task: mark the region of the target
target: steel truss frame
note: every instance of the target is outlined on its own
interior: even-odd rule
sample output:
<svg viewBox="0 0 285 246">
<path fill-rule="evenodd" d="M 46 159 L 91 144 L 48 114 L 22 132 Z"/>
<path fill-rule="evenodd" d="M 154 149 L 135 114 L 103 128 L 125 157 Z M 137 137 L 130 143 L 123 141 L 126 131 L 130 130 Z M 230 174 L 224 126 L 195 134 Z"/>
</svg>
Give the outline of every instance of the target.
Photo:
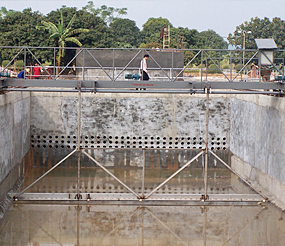
<svg viewBox="0 0 285 246">
<path fill-rule="evenodd" d="M 145 149 L 143 149 L 143 161 L 142 190 L 141 195 L 137 193 L 121 180 L 113 174 L 93 157 L 85 151 L 87 149 L 80 146 L 80 141 L 78 141 L 77 149 L 74 150 L 55 165 L 35 181 L 20 192 L 16 194 L 10 194 L 14 199 L 15 202 L 25 201 L 26 202 L 76 202 L 87 203 L 110 202 L 145 205 L 162 204 L 177 204 L 177 202 L 188 204 L 193 204 L 193 202 L 199 202 L 205 204 L 215 204 L 252 203 L 265 202 L 269 199 L 251 185 L 251 184 L 231 168 L 231 167 L 208 148 L 208 138 L 209 108 L 210 84 L 205 84 L 206 102 L 206 116 L 205 149 L 204 149 L 156 187 L 152 191 L 145 195 L 144 185 L 145 179 L 144 175 L 145 171 Z M 78 153 L 77 178 L 77 194 L 65 193 L 25 193 L 28 189 L 65 161 L 65 160 L 77 152 Z M 209 154 L 212 154 L 214 157 L 235 174 L 246 184 L 254 190 L 258 194 L 222 194 L 208 195 L 208 160 Z M 159 189 L 190 165 L 191 163 L 202 155 L 206 156 L 205 157 L 204 182 L 205 191 L 203 195 L 195 194 L 181 194 L 177 195 L 171 194 L 155 194 L 158 189 Z M 80 153 L 84 154 L 92 161 L 129 191 L 129 193 L 122 193 L 118 195 L 117 193 L 100 193 L 81 193 L 80 188 L 81 157 Z M 78 139 L 81 139 L 81 106 L 82 82 L 77 82 L 76 87 L 78 91 Z"/>
<path fill-rule="evenodd" d="M 108 93 L 183 93 L 191 94 L 196 93 L 205 94 L 206 88 L 209 88 L 211 94 L 272 94 L 283 95 L 285 90 L 284 61 L 281 67 L 268 58 L 264 52 L 259 50 L 227 50 L 211 49 L 213 50 L 196 49 L 178 50 L 174 49 L 160 50 L 159 52 L 170 53 L 171 60 L 170 75 L 154 57 L 155 51 L 151 49 L 127 49 L 65 48 L 67 52 L 76 50 L 75 55 L 62 67 L 55 67 L 55 58 L 59 48 L 57 47 L 8 47 L 0 46 L 0 52 L 7 49 L 15 55 L 6 66 L 5 68 L 0 69 L 0 74 L 4 72 L 19 58 L 24 60 L 24 69 L 28 67 L 27 60 L 29 57 L 37 62 L 47 75 L 48 80 L 38 79 L 31 79 L 29 76 L 24 79 L 10 78 L 0 78 L 0 92 L 11 91 L 43 91 L 66 92 L 78 92 L 77 83 L 81 80 L 81 92 Z M 159 80 L 155 79 L 149 81 L 121 80 L 120 75 L 128 69 L 140 69 L 137 67 L 130 67 L 133 61 L 144 54 L 148 54 L 156 66 L 156 70 L 161 71 L 165 77 Z M 239 75 L 241 77 L 250 63 L 257 59 L 261 52 L 271 65 L 272 68 L 280 74 L 281 78 L 279 81 L 260 83 L 261 79 L 260 74 L 258 80 L 254 82 L 250 82 L 242 79 L 238 80 Z M 84 56 L 82 67 L 74 67 L 82 71 L 82 77 L 76 76 L 65 78 L 61 76 L 66 70 L 74 68 L 71 65 L 80 55 Z M 174 53 L 187 51 L 192 52 L 193 56 L 187 61 L 187 64 L 180 68 L 174 67 Z M 183 77 L 183 81 L 179 81 L 180 77 L 194 62 L 201 62 L 197 67 L 201 76 L 189 81 Z M 134 52 L 133 57 L 125 64 L 122 63 L 120 68 L 115 66 L 115 51 L 130 51 Z M 52 73 L 40 62 L 40 58 L 35 55 L 42 51 L 53 53 L 53 58 Z M 100 62 L 99 57 L 91 53 L 92 51 L 109 52 L 108 54 L 112 54 L 112 67 L 104 67 Z M 94 69 L 101 70 L 106 76 L 107 80 L 98 78 L 94 80 L 86 78 L 85 73 L 85 69 Z M 214 65 L 216 70 L 223 76 L 219 81 L 212 82 L 208 80 L 208 73 L 210 72 L 207 65 L 209 62 Z M 222 58 L 213 56 L 226 52 L 222 59 L 228 59 L 230 64 L 230 73 L 226 74 L 220 67 L 217 60 Z M 239 53 L 246 52 L 248 57 L 240 70 L 235 73 L 233 67 L 234 61 L 239 60 Z M 94 64 L 93 68 L 85 66 L 85 59 L 88 54 Z M 285 52 L 285 50 L 273 50 L 277 53 Z M 178 72 L 174 77 L 174 70 Z M 120 71 L 116 76 L 115 71 Z M 140 89 L 147 89 L 145 90 L 136 91 Z M 202 67 L 206 64 L 206 68 Z M 62 69 L 57 73 L 56 71 Z M 109 74 L 107 70 L 110 70 Z"/>
<path fill-rule="evenodd" d="M 213 64 L 215 70 L 222 74 L 225 80 L 234 83 L 237 77 L 247 70 L 247 66 L 252 62 L 258 60 L 258 56 L 261 54 L 265 57 L 270 65 L 271 66 L 282 75 L 284 75 L 284 58 L 276 58 L 272 61 L 263 50 L 252 49 L 242 50 L 238 49 L 234 50 L 222 49 L 162 49 L 158 51 L 153 49 L 143 49 L 103 48 L 82 48 L 64 47 L 66 48 L 50 47 L 0 46 L 0 52 L 4 53 L 7 51 L 11 54 L 15 54 L 9 61 L 7 65 L 0 69 L 0 73 L 7 72 L 14 62 L 19 59 L 24 61 L 24 69 L 31 67 L 31 61 L 36 61 L 46 74 L 46 77 L 53 80 L 57 80 L 67 70 L 74 68 L 84 71 L 86 69 L 102 69 L 110 81 L 118 81 L 121 74 L 129 68 L 132 69 L 139 69 L 139 64 L 135 67 L 130 67 L 135 59 L 141 58 L 147 53 L 157 68 L 149 68 L 150 70 L 155 69 L 161 70 L 167 81 L 176 81 L 185 71 L 189 70 L 191 65 L 196 64 L 194 69 L 201 71 L 200 80 L 206 79 L 211 70 L 208 66 L 209 64 Z M 55 65 L 56 57 L 57 53 L 60 49 L 64 49 L 72 55 L 69 61 L 60 67 Z M 119 66 L 115 66 L 115 62 L 117 62 L 115 55 L 116 52 L 121 52 L 124 51 L 132 51 L 134 55 L 130 59 L 125 65 L 121 61 Z M 185 59 L 183 67 L 175 67 L 174 54 L 178 52 L 185 52 L 192 53 L 191 57 Z M 171 54 L 169 57 L 171 66 L 167 68 L 163 67 L 156 59 L 155 53 L 159 52 Z M 100 61 L 101 56 L 92 54 L 93 51 L 106 52 L 110 55 L 112 54 L 111 61 L 113 63 L 108 66 L 103 66 Z M 92 67 L 86 66 L 83 60 L 82 66 L 73 67 L 75 61 L 81 54 L 84 60 L 88 55 L 94 63 Z M 52 70 L 48 70 L 45 65 L 41 62 L 43 56 L 48 57 L 48 54 L 53 56 L 53 64 L 49 65 Z M 230 70 L 228 75 L 222 70 L 219 63 L 223 59 L 229 61 Z M 239 69 L 234 68 L 234 64 L 240 62 L 243 58 L 239 57 L 241 53 L 246 53 L 245 64 Z M 276 49 L 273 53 L 277 54 L 285 52 L 285 50 L 280 50 Z M 120 70 L 119 74 L 115 75 L 114 70 Z M 81 80 L 86 80 L 83 73 Z M 175 77 L 173 71 L 177 71 L 177 75 Z M 169 68 L 171 72 L 168 75 L 167 71 Z M 108 68 L 111 73 L 109 74 L 107 70 Z M 41 54 L 42 50 L 46 53 Z M 234 70 L 238 70 L 235 74 Z M 60 69 L 58 73 L 55 72 Z M 52 57 L 46 58 L 51 59 Z"/>
<path fill-rule="evenodd" d="M 245 82 L 245 80 L 237 81 L 237 77 L 242 75 L 248 65 L 255 59 L 257 59 L 258 51 L 254 50 L 247 50 L 251 54 L 247 61 L 234 77 L 233 75 L 232 62 L 236 57 L 238 52 L 244 52 L 244 50 L 191 50 L 194 55 L 183 68 L 178 68 L 180 69 L 176 76 L 173 76 L 174 67 L 173 54 L 176 50 L 167 50 L 167 52 L 172 52 L 172 62 L 171 75 L 167 74 L 164 68 L 156 61 L 152 55 L 153 50 L 139 49 L 135 49 L 135 54 L 127 64 L 119 68 L 120 72 L 115 77 L 114 54 L 117 49 L 111 49 L 113 52 L 113 67 L 109 68 L 103 67 L 100 62 L 90 51 L 97 49 L 77 48 L 76 54 L 62 69 L 58 74 L 54 74 L 58 67 L 55 66 L 55 58 L 58 48 L 54 47 L 48 47 L 44 48 L 38 47 L 0 47 L 0 49 L 17 49 L 16 54 L 6 67 L 1 72 L 6 71 L 9 66 L 15 61 L 15 59 L 24 53 L 24 68 L 26 68 L 27 54 L 31 56 L 45 71 L 50 80 L 24 78 L 26 79 L 6 78 L 0 79 L 0 94 L 7 91 L 60 92 L 71 92 L 78 93 L 78 139 L 81 139 L 81 96 L 83 92 L 104 93 L 153 93 L 206 94 L 206 125 L 205 148 L 159 185 L 146 195 L 144 185 L 145 163 L 143 164 L 142 187 L 142 192 L 138 194 L 126 184 L 108 170 L 92 156 L 88 154 L 85 148 L 81 147 L 79 140 L 77 148 L 57 163 L 48 171 L 19 193 L 15 194 L 10 194 L 16 202 L 24 201 L 56 203 L 61 202 L 91 203 L 110 202 L 140 204 L 138 205 L 149 204 L 184 204 L 200 203 L 207 204 L 229 204 L 265 202 L 267 198 L 257 190 L 246 180 L 233 170 L 231 167 L 208 148 L 209 99 L 210 94 L 257 94 L 284 95 L 285 87 L 284 79 L 278 81 L 259 83 L 261 78 L 256 82 Z M 77 174 L 77 193 L 72 194 L 68 193 L 53 194 L 49 193 L 25 193 L 28 189 L 60 165 L 67 159 L 75 153 L 78 153 Z M 81 193 L 80 188 L 81 154 L 81 152 L 129 191 L 129 193 L 114 194 L 86 193 Z M 208 194 L 208 158 L 210 154 L 239 177 L 242 181 L 253 189 L 258 194 L 229 194 L 225 195 L 219 194 Z M 158 194 L 155 192 L 163 186 L 186 168 L 191 165 L 191 163 L 202 155 L 205 156 L 204 182 L 205 190 L 204 194 L 178 194 Z M 134 81 L 136 80 L 123 81 L 119 79 L 120 75 L 129 68 L 129 66 L 139 55 L 143 56 L 143 54 L 149 54 L 150 57 L 166 77 L 160 81 Z M 83 75 L 81 80 L 77 76 L 73 79 L 63 79 L 61 76 L 66 69 L 70 69 L 71 65 L 80 54 L 83 54 L 83 60 L 87 53 L 98 66 L 96 69 L 101 69 L 106 75 L 109 80 L 87 80 L 84 75 L 85 67 L 83 61 Z M 52 49 L 54 56 L 53 74 L 52 74 L 42 65 L 40 61 L 33 52 L 33 49 Z M 199 68 L 201 77 L 195 80 L 187 81 L 178 81 L 179 76 L 184 73 L 188 66 L 200 59 L 201 63 Z M 220 69 L 219 65 L 216 61 L 217 57 L 211 57 L 212 52 L 216 54 L 219 52 L 228 52 L 231 69 L 229 76 Z M 222 80 L 213 82 L 207 80 L 207 75 L 208 70 L 203 70 L 203 64 L 209 61 L 215 65 L 216 69 L 221 73 L 226 81 Z M 271 64 L 279 73 L 284 78 L 284 72 L 280 69 L 267 58 Z M 143 149 L 143 157 L 145 162 L 145 149 Z M 111 69 L 112 75 L 108 73 L 107 69 Z M 202 77 L 205 72 L 206 77 Z"/>
</svg>

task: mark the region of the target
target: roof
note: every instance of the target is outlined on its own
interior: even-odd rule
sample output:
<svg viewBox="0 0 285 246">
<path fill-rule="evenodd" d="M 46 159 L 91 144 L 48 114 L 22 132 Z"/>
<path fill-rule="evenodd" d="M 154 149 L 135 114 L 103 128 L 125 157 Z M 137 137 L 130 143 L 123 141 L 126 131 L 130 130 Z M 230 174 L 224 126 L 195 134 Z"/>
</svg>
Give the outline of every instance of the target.
<svg viewBox="0 0 285 246">
<path fill-rule="evenodd" d="M 256 44 L 258 49 L 277 49 L 277 46 L 274 40 L 275 39 L 255 39 Z"/>
</svg>

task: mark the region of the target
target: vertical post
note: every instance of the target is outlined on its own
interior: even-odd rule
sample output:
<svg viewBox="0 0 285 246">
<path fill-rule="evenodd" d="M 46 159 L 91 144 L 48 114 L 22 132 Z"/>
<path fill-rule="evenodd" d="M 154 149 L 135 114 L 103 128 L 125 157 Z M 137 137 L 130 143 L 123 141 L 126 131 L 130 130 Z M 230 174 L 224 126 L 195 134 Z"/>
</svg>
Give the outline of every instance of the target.
<svg viewBox="0 0 285 246">
<path fill-rule="evenodd" d="M 80 194 L 80 180 L 81 162 L 81 149 L 80 145 L 81 141 L 81 90 L 82 82 L 80 81 L 77 82 L 78 96 L 78 135 L 77 140 L 78 138 L 77 149 L 78 154 L 77 173 L 77 199 L 80 200 L 78 199 L 82 198 Z"/>
<path fill-rule="evenodd" d="M 232 79 L 232 56 L 231 58 L 232 53 L 230 50 L 230 59 L 229 57 L 230 61 L 230 81 L 233 82 Z"/>
<path fill-rule="evenodd" d="M 115 77 L 115 51 L 113 48 L 113 76 L 112 81 L 114 81 Z"/>
<path fill-rule="evenodd" d="M 245 63 L 245 33 L 247 32 L 243 31 L 243 67 Z"/>
<path fill-rule="evenodd" d="M 54 74 L 53 80 L 56 74 L 56 50 L 54 47 L 54 55 L 53 68 L 53 76 Z"/>
<path fill-rule="evenodd" d="M 82 79 L 84 82 L 85 78 L 85 48 L 83 51 L 83 74 Z"/>
<path fill-rule="evenodd" d="M 24 79 L 26 79 L 26 59 L 27 61 L 26 56 L 26 47 L 24 50 Z"/>
<path fill-rule="evenodd" d="M 208 74 L 208 61 L 207 63 L 208 58 L 206 56 L 205 66 L 206 72 L 205 70 L 206 75 L 205 73 L 206 79 L 207 82 Z"/>
<path fill-rule="evenodd" d="M 172 67 L 171 72 L 172 70 L 171 75 L 171 81 L 174 82 L 173 78 L 174 76 L 174 70 L 173 72 L 174 68 L 174 51 L 172 48 Z"/>
<path fill-rule="evenodd" d="M 208 155 L 209 153 L 208 148 L 208 134 L 209 116 L 209 100 L 210 86 L 207 82 L 206 87 L 206 91 L 207 95 L 206 100 L 206 128 L 205 145 L 206 149 L 205 150 L 205 168 L 204 179 L 205 191 L 204 200 L 207 200 L 208 198 L 207 190 L 208 188 Z"/>
<path fill-rule="evenodd" d="M 201 70 L 200 68 L 201 76 L 201 83 L 203 80 L 203 51 L 202 49 L 201 56 Z"/>
</svg>

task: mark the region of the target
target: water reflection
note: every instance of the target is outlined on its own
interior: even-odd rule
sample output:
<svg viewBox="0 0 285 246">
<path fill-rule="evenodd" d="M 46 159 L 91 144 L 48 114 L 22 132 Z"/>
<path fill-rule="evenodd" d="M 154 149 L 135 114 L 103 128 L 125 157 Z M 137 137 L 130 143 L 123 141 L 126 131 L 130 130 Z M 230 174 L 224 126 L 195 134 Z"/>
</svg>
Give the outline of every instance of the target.
<svg viewBox="0 0 285 246">
<path fill-rule="evenodd" d="M 94 150 L 90 150 L 90 154 L 116 177 L 138 194 L 150 192 L 200 152 L 200 150 L 152 150 L 150 149 L 145 151 L 145 159 L 141 149 L 114 149 L 110 150 L 106 149 L 98 149 Z M 77 162 L 78 154 L 76 153 L 45 177 L 27 190 L 28 192 L 39 193 L 76 193 L 78 189 L 77 184 Z M 84 155 L 81 155 L 80 186 L 79 188 L 81 193 L 118 193 L 127 192 L 127 189 L 121 185 L 112 177 L 92 161 Z M 156 193 L 169 194 L 201 194 L 205 193 L 204 174 L 205 174 L 204 163 L 204 155 L 193 161 L 190 165 L 159 189 Z M 251 189 L 242 183 L 235 175 L 212 156 L 211 155 L 209 160 L 208 181 L 208 194 L 250 194 L 254 193 Z M 52 167 L 56 163 L 55 160 L 59 161 L 63 156 L 47 154 L 45 158 L 38 157 L 45 154 L 33 150 L 31 154 L 35 157 L 26 168 L 25 180 L 21 190 L 23 190 Z M 230 164 L 230 152 L 222 150 L 216 152 L 224 160 Z"/>
<path fill-rule="evenodd" d="M 0 225 L 0 245 L 31 245 L 35 246 L 52 245 L 75 245 L 79 246 L 100 245 L 120 246 L 125 245 L 151 246 L 166 245 L 186 245 L 190 246 L 195 245 L 284 245 L 285 235 L 285 225 L 282 212 L 269 204 L 265 206 L 221 206 L 217 207 L 211 206 L 153 206 L 143 207 L 108 205 L 101 206 L 97 205 L 84 206 L 72 205 L 31 205 L 19 204 L 8 211 Z"/>
</svg>

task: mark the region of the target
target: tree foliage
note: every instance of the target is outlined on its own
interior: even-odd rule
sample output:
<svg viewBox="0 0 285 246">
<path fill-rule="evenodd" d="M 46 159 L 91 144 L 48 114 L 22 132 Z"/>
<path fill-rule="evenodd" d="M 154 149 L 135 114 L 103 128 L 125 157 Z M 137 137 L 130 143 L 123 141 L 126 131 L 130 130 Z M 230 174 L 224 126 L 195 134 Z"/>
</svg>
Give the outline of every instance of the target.
<svg viewBox="0 0 285 246">
<path fill-rule="evenodd" d="M 149 18 L 147 22 L 144 25 L 143 23 L 143 28 L 141 32 L 141 34 L 143 42 L 142 41 L 143 44 L 154 43 L 158 43 L 162 44 L 162 42 L 160 39 L 160 34 L 163 27 L 169 28 L 168 27 L 169 25 L 171 29 L 173 27 L 169 20 L 165 18 L 160 17 L 158 18 Z"/>
<path fill-rule="evenodd" d="M 203 31 L 198 34 L 197 33 L 196 45 L 198 48 L 207 49 L 226 49 L 227 47 L 227 42 L 213 30 L 206 30 L 208 31 Z"/>
<path fill-rule="evenodd" d="M 235 31 L 233 33 L 228 35 L 229 44 L 233 45 L 237 47 L 243 48 L 243 32 L 251 32 L 245 34 L 246 49 L 257 49 L 254 39 L 270 38 L 274 39 L 279 49 L 285 49 L 285 21 L 278 18 L 273 18 L 271 22 L 270 19 L 266 17 L 262 19 L 256 17 L 251 19 L 248 23 L 247 21 L 236 27 Z"/>
<path fill-rule="evenodd" d="M 75 20 L 76 16 L 76 14 L 75 13 L 69 22 L 65 27 L 62 11 L 61 13 L 60 20 L 58 20 L 58 26 L 53 23 L 49 21 L 41 21 L 42 25 L 43 26 L 36 26 L 36 29 L 45 31 L 46 29 L 50 35 L 48 39 L 53 39 L 57 41 L 58 47 L 62 48 L 66 48 L 66 43 L 69 42 L 73 43 L 79 46 L 82 46 L 81 42 L 77 39 L 74 35 L 82 33 L 86 33 L 89 32 L 89 29 L 79 28 L 74 29 L 72 26 Z M 62 57 L 64 57 L 65 53 L 65 49 L 59 49 L 58 54 L 57 61 L 58 59 L 58 64 L 60 67 L 60 62 Z"/>
<path fill-rule="evenodd" d="M 114 37 L 114 43 L 115 43 L 117 47 L 127 47 L 125 46 L 132 47 L 138 47 L 138 46 L 140 42 L 140 31 L 133 20 L 117 18 L 110 25 L 110 27 L 113 33 Z"/>
<path fill-rule="evenodd" d="M 87 12 L 91 13 L 96 16 L 100 17 L 105 23 L 109 24 L 111 23 L 118 18 L 121 18 L 122 16 L 127 14 L 127 8 L 120 8 L 108 7 L 105 5 L 103 5 L 99 8 L 95 8 L 93 1 L 89 1 L 87 6 L 83 7 L 82 9 Z"/>
<path fill-rule="evenodd" d="M 104 5 L 98 7 L 94 5 L 93 1 L 89 1 L 87 5 L 81 9 L 71 7 L 63 6 L 44 15 L 29 8 L 20 11 L 8 10 L 3 6 L 0 10 L 0 42 L 2 46 L 9 46 L 50 47 L 62 47 L 77 46 L 97 48 L 162 48 L 162 41 L 160 38 L 162 28 L 170 26 L 170 48 L 185 49 L 220 49 L 227 48 L 227 44 L 218 34 L 211 30 L 200 32 L 194 29 L 179 27 L 174 27 L 168 19 L 160 17 L 156 18 L 149 18 L 143 26 L 141 31 L 133 20 L 122 18 L 127 12 L 127 8 L 115 8 Z M 268 37 L 270 34 L 277 42 L 279 47 L 283 48 L 285 44 L 284 25 L 284 21 L 278 18 L 274 18 L 272 22 L 267 19 L 262 20 L 255 18 L 251 22 L 242 24 L 239 28 L 254 30 L 252 37 Z M 39 52 L 39 49 L 31 49 L 34 55 L 38 58 L 40 62 L 47 62 L 53 64 L 53 56 L 54 54 L 52 49 Z M 18 51 L 6 48 L 0 51 L 0 62 L 8 59 L 12 59 Z M 236 31 L 232 36 L 229 36 L 230 43 L 235 44 L 241 43 Z M 185 63 L 195 55 L 195 52 L 189 51 L 184 51 L 185 55 Z M 75 55 L 75 50 L 66 52 L 64 59 L 69 60 Z M 32 54 L 28 54 L 28 62 L 33 63 L 35 59 Z M 254 47 L 255 44 L 252 38 L 247 44 L 249 48 Z M 43 26 L 43 28 L 36 29 L 37 26 Z M 81 30 L 90 30 L 87 32 Z"/>
</svg>

